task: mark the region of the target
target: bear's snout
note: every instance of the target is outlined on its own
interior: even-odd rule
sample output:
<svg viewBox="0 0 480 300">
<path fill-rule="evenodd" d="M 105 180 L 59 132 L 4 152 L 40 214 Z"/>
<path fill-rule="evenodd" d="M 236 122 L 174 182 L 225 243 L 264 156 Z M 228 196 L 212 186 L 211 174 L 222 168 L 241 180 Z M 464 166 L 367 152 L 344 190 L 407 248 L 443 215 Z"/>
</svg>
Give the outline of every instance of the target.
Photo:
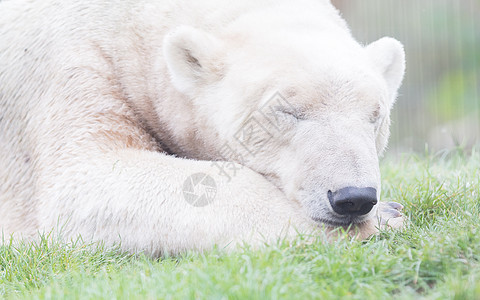
<svg viewBox="0 0 480 300">
<path fill-rule="evenodd" d="M 354 187 L 346 187 L 334 192 L 328 190 L 328 198 L 332 208 L 335 212 L 341 215 L 358 216 L 368 214 L 372 210 L 373 206 L 377 204 L 377 192 L 375 188 L 369 187 L 362 188 Z"/>
</svg>

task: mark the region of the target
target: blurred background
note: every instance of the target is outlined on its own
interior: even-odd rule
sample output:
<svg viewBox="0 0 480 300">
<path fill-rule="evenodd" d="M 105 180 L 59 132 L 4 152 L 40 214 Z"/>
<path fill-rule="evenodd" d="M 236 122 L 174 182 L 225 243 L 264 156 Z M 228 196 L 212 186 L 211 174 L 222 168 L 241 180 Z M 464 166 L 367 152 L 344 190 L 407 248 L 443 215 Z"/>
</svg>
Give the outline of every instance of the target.
<svg viewBox="0 0 480 300">
<path fill-rule="evenodd" d="M 458 147 L 470 148 L 480 144 L 480 0 L 332 0 L 333 4 L 339 9 L 349 25 L 355 38 L 362 44 L 367 44 L 383 36 L 391 36 L 401 41 L 405 46 L 407 65 L 406 76 L 393 112 L 389 153 L 393 154 L 414 151 L 425 151 L 426 147 L 432 151 L 436 151 Z"/>
</svg>

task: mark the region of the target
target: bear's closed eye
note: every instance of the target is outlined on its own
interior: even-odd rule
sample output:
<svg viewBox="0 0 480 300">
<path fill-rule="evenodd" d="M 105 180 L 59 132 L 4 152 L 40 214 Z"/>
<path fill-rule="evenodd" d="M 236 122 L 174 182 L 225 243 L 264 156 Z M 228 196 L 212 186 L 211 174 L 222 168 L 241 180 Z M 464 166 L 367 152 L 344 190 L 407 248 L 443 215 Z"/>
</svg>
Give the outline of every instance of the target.
<svg viewBox="0 0 480 300">
<path fill-rule="evenodd" d="M 380 114 L 380 105 L 377 105 L 376 108 L 370 116 L 370 121 L 371 123 L 375 123 L 379 120 Z"/>
<path fill-rule="evenodd" d="M 293 118 L 297 120 L 305 120 L 305 114 L 298 110 L 286 108 L 281 107 L 283 108 L 278 109 L 276 112 L 285 116 Z"/>
</svg>

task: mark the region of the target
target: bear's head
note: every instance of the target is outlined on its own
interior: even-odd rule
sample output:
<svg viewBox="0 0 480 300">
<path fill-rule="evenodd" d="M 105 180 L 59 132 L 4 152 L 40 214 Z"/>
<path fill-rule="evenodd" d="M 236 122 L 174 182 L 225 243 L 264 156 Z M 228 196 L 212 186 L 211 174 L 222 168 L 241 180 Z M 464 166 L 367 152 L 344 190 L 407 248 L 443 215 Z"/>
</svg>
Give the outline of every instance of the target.
<svg viewBox="0 0 480 300">
<path fill-rule="evenodd" d="M 300 30 L 294 26 L 262 25 L 244 22 L 233 26 L 223 34 L 214 35 L 192 27 L 180 27 L 166 36 L 164 42 L 164 56 L 173 86 L 192 106 L 194 117 L 191 121 L 200 147 L 184 150 L 183 155 L 193 158 L 236 161 L 264 175 L 291 199 L 299 202 L 313 220 L 333 225 L 344 225 L 364 222 L 375 214 L 380 191 L 379 157 L 385 149 L 389 135 L 390 113 L 405 71 L 404 52 L 401 43 L 391 38 L 383 38 L 365 47 L 359 45 L 341 23 L 331 26 L 305 27 Z"/>
</svg>

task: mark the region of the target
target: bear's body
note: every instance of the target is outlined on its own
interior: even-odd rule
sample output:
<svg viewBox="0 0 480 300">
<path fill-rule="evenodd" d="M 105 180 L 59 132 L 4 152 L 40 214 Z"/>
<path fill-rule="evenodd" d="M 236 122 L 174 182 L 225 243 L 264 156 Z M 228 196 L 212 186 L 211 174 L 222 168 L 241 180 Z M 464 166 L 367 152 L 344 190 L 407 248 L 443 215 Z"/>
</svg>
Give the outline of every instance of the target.
<svg viewBox="0 0 480 300">
<path fill-rule="evenodd" d="M 31 236 L 60 227 L 65 238 L 82 235 L 84 239 L 105 241 L 108 245 L 121 241 L 123 249 L 157 254 L 164 250 L 174 252 L 186 249 L 202 249 L 244 240 L 253 242 L 316 229 L 319 221 L 334 225 L 361 224 L 362 234 L 372 234 L 374 209 L 363 219 L 352 218 L 344 222 L 333 218 L 322 191 L 322 205 L 312 210 L 312 200 L 296 192 L 315 189 L 297 185 L 313 179 L 336 190 L 346 185 L 373 186 L 379 191 L 378 154 L 385 146 L 388 135 L 388 113 L 403 75 L 403 52 L 397 42 L 389 40 L 365 50 L 354 41 L 342 19 L 328 1 L 192 1 L 26 1 L 3 0 L 0 4 L 0 173 L 0 227 L 6 235 Z M 257 152 L 234 144 L 249 116 L 269 99 L 265 91 L 278 91 L 285 101 L 302 107 L 305 120 L 285 121 L 280 135 L 276 135 L 266 123 L 259 122 L 266 131 Z M 338 136 L 330 132 L 312 143 L 309 151 L 297 152 L 311 130 L 300 126 L 332 127 L 333 115 L 367 111 L 377 114 L 374 121 L 353 118 L 373 126 L 341 123 L 334 132 L 348 134 L 351 128 L 363 128 L 354 139 L 347 138 L 338 148 L 324 146 Z M 216 184 L 216 195 L 209 205 L 198 207 L 185 201 L 184 186 L 190 175 L 199 173 L 210 176 Z M 246 165 L 233 164 L 236 173 L 226 177 L 210 160 L 230 159 Z M 350 104 L 338 108 L 338 98 L 325 115 L 320 113 L 324 98 L 334 93 Z M 337 161 L 336 152 L 351 155 L 331 167 L 340 168 L 352 160 L 357 167 L 332 174 L 327 161 Z M 287 167 L 295 156 L 305 159 L 292 168 L 304 173 L 286 180 Z M 244 162 L 221 154 L 226 145 L 249 158 Z M 332 179 L 313 167 L 326 161 L 325 170 Z M 315 83 L 318 71 L 320 78 L 327 72 L 336 75 Z M 265 135 L 275 136 L 275 142 L 266 141 Z M 360 142 L 370 145 L 357 151 Z M 380 52 L 368 57 L 367 51 Z"/>
</svg>

